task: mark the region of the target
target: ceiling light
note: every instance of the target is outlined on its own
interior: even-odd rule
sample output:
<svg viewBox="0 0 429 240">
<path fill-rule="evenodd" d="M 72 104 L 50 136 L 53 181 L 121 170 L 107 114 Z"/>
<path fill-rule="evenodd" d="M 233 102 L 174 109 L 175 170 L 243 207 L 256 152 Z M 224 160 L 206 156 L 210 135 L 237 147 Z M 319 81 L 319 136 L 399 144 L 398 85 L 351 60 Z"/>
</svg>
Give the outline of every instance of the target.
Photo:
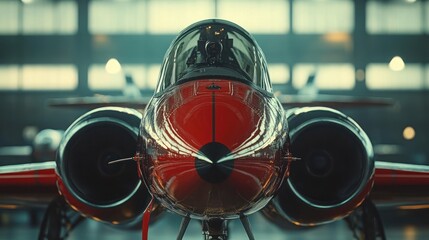
<svg viewBox="0 0 429 240">
<path fill-rule="evenodd" d="M 404 139 L 409 140 L 415 139 L 414 138 L 416 133 L 415 132 L 414 128 L 410 126 L 407 126 L 403 131 L 403 135 Z"/>
<path fill-rule="evenodd" d="M 394 56 L 389 63 L 389 68 L 393 71 L 401 71 L 405 68 L 405 64 L 403 60 L 400 56 Z"/>
<path fill-rule="evenodd" d="M 117 59 L 116 58 L 112 58 L 108 60 L 105 66 L 105 69 L 107 73 L 112 74 L 116 74 L 120 72 L 121 72 L 121 65 Z"/>
</svg>

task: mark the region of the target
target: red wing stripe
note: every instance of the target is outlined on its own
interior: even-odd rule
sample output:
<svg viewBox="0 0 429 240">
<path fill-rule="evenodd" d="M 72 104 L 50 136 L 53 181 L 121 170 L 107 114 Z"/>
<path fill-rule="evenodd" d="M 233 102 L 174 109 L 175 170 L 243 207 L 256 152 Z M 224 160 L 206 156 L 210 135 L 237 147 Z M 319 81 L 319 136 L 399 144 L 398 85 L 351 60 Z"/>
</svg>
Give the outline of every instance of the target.
<svg viewBox="0 0 429 240">
<path fill-rule="evenodd" d="M 429 166 L 422 165 L 408 164 L 400 163 L 380 162 L 376 162 L 375 185 L 382 186 L 416 186 L 429 185 Z"/>
<path fill-rule="evenodd" d="M 56 162 L 52 161 L 48 161 L 48 162 L 35 163 L 21 164 L 13 165 L 1 166 L 0 169 L 0 174 L 15 173 L 20 172 L 33 171 L 51 169 L 55 169 L 56 167 Z"/>
<path fill-rule="evenodd" d="M 55 172 L 56 164 L 55 162 L 51 161 L 52 162 L 34 163 L 24 164 L 4 166 L 0 167 L 0 186 L 6 187 L 9 186 L 28 186 L 26 187 L 34 186 L 38 186 L 42 185 L 44 186 L 49 185 L 55 186 L 56 181 L 57 177 Z"/>
</svg>

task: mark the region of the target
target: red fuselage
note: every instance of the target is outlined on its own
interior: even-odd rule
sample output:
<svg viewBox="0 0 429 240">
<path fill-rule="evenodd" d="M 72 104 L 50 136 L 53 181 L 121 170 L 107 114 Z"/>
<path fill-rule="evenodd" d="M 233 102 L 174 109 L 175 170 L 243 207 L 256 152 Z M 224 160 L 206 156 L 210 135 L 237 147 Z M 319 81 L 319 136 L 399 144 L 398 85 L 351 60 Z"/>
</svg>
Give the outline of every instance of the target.
<svg viewBox="0 0 429 240">
<path fill-rule="evenodd" d="M 142 174 L 153 195 L 165 206 L 175 212 L 197 218 L 208 218 L 212 217 L 233 218 L 259 210 L 271 199 L 283 179 L 287 170 L 288 164 L 284 157 L 287 151 L 284 147 L 287 139 L 287 124 L 283 108 L 276 98 L 256 89 L 251 86 L 237 81 L 212 79 L 187 82 L 173 87 L 153 99 L 149 104 L 142 119 L 141 132 L 143 139 L 143 159 L 141 165 Z"/>
</svg>

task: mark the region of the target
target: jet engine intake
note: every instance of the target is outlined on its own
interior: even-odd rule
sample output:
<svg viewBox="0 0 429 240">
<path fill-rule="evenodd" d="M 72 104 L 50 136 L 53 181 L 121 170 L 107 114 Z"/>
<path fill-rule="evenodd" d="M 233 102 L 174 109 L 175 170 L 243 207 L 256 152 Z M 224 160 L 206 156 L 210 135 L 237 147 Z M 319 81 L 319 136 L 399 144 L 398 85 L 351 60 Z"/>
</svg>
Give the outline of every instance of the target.
<svg viewBox="0 0 429 240">
<path fill-rule="evenodd" d="M 373 182 L 374 167 L 372 146 L 368 137 L 355 121 L 343 114 L 333 109 L 318 107 L 293 109 L 287 112 L 290 131 L 290 149 L 292 156 L 302 159 L 291 163 L 289 177 L 280 187 L 278 195 L 273 201 L 274 207 L 282 217 L 284 221 L 289 221 L 297 225 L 317 225 L 345 217 L 361 204 L 371 190 Z"/>
<path fill-rule="evenodd" d="M 66 131 L 59 148 L 57 156 L 57 171 L 59 175 L 59 188 L 68 203 L 76 210 L 87 216 L 100 221 L 118 224 L 130 222 L 141 216 L 150 199 L 150 195 L 138 176 L 138 169 L 136 161 L 127 161 L 109 164 L 110 161 L 134 156 L 136 151 L 141 115 L 138 111 L 125 108 L 105 107 L 88 112 L 74 122 Z"/>
</svg>

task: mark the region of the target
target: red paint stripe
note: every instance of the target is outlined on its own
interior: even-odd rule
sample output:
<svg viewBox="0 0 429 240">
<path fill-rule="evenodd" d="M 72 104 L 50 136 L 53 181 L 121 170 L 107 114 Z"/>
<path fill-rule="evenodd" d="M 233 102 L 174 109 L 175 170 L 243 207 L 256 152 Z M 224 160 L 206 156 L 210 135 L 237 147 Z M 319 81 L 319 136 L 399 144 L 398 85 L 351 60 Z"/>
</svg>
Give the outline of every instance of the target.
<svg viewBox="0 0 429 240">
<path fill-rule="evenodd" d="M 154 199 L 152 196 L 152 198 L 144 213 L 142 223 L 142 240 L 148 240 L 148 233 L 150 220 L 150 216 L 153 209 L 153 205 Z"/>
<path fill-rule="evenodd" d="M 45 186 L 55 186 L 57 177 L 54 169 L 48 169 L 44 170 L 37 170 L 21 172 L 13 173 L 9 173 L 0 175 L 0 186 L 25 186 L 29 187 L 42 185 Z"/>
<path fill-rule="evenodd" d="M 376 169 L 375 178 L 375 186 L 405 186 L 409 185 L 416 186 L 429 185 L 429 172 L 417 172 L 400 170 L 386 169 Z"/>
</svg>

